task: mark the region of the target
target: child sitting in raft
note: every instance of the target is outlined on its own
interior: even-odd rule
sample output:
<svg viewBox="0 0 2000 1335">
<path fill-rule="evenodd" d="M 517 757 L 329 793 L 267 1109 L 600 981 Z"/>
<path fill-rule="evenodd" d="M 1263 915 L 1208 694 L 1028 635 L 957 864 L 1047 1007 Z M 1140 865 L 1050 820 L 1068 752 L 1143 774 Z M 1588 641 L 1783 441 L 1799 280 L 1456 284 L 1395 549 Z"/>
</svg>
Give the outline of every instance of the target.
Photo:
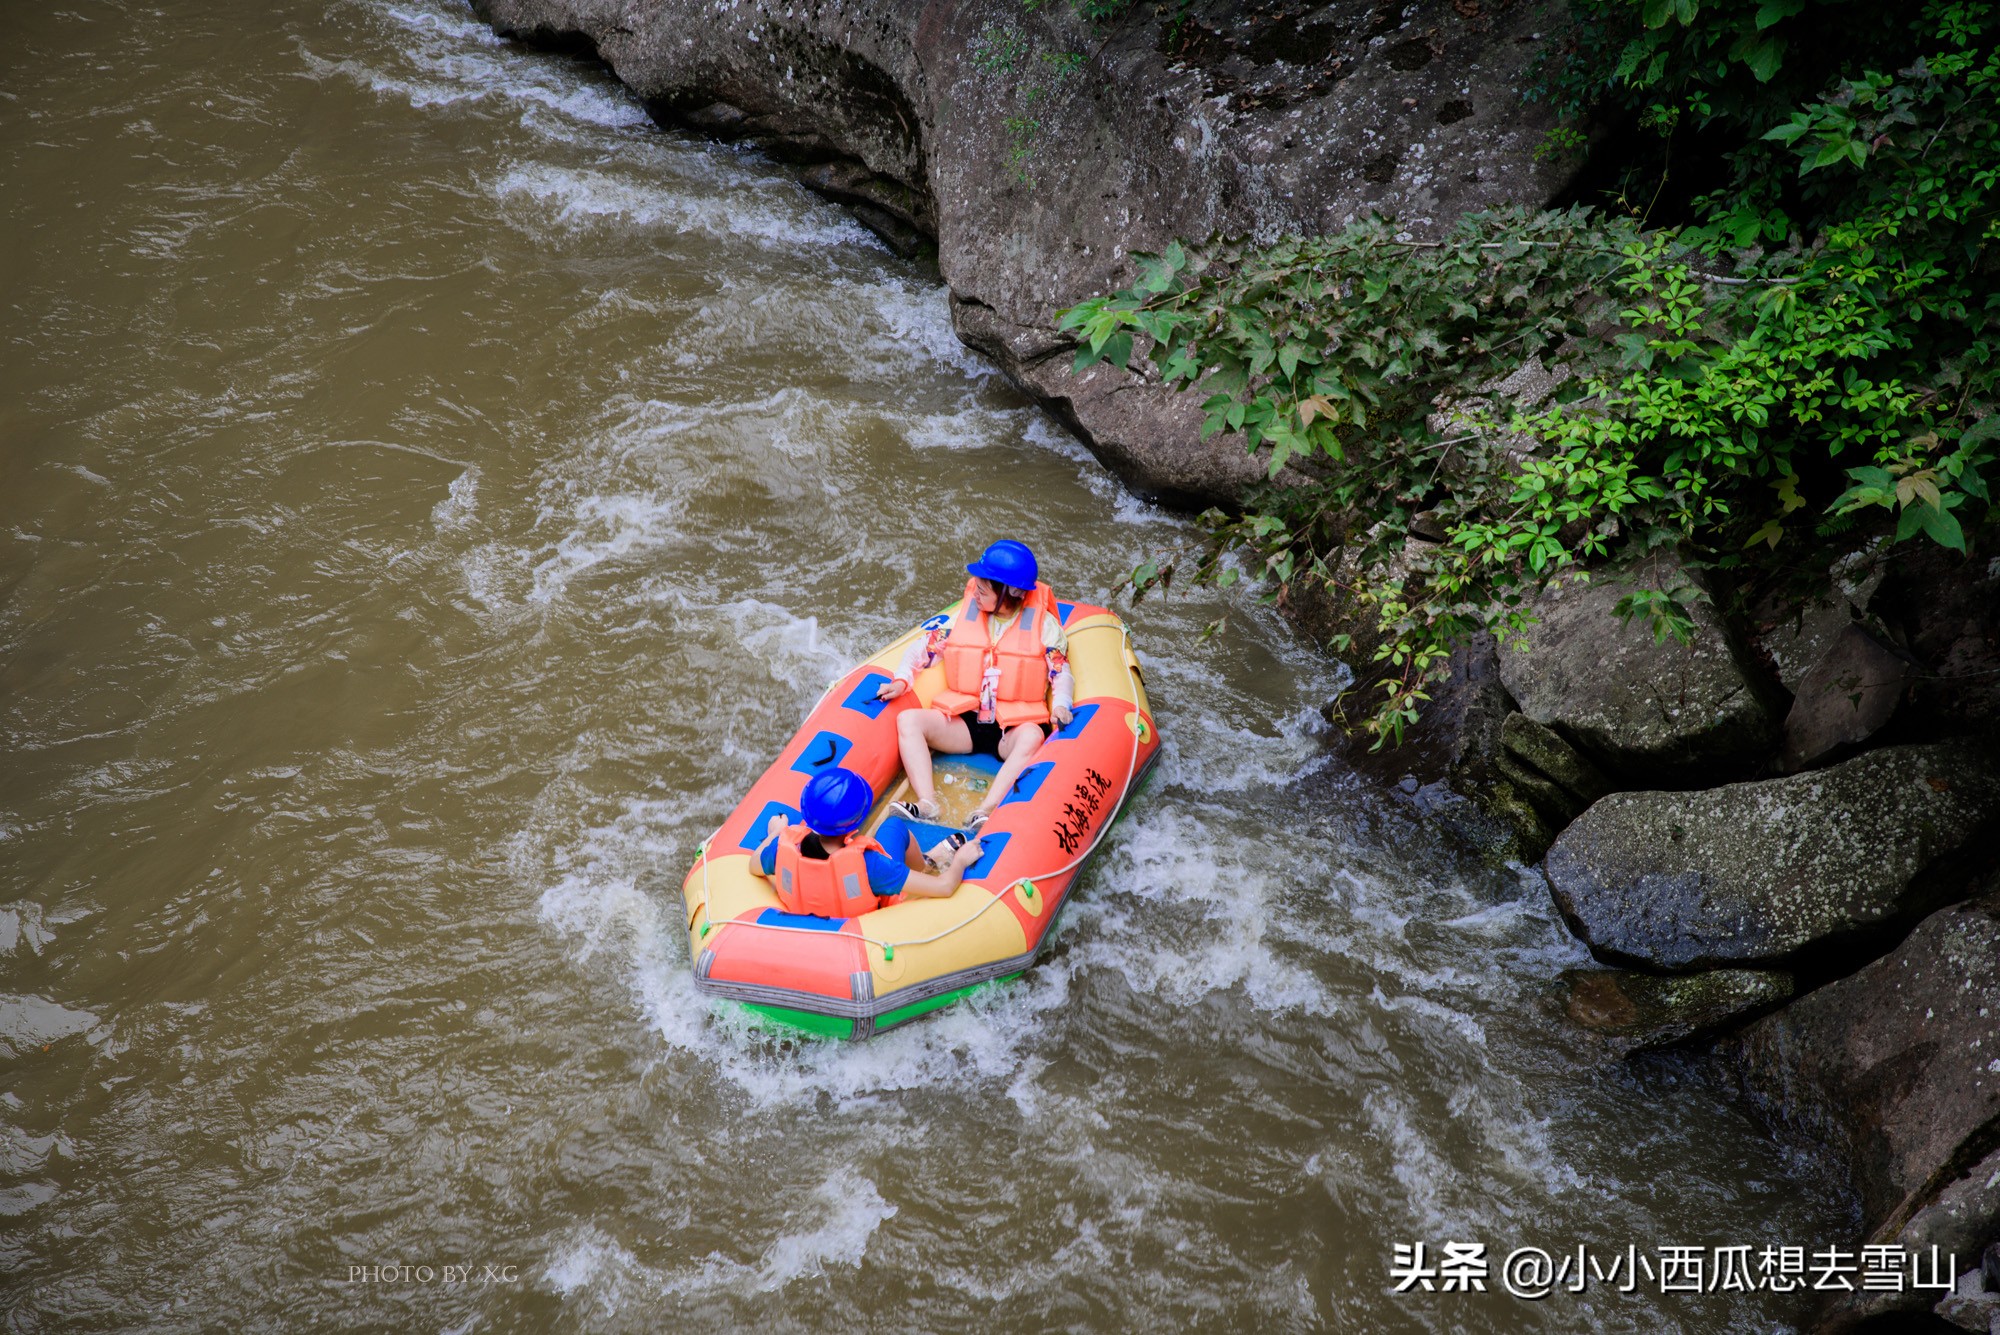
<svg viewBox="0 0 2000 1335">
<path fill-rule="evenodd" d="M 800 801 L 805 824 L 793 824 L 776 815 L 767 824 L 765 837 L 751 858 L 751 872 L 773 882 L 782 908 L 787 912 L 833 918 L 849 918 L 899 900 L 901 896 L 948 897 L 957 890 L 965 870 L 981 856 L 976 838 L 955 849 L 942 875 L 930 872 L 916 848 L 912 830 L 894 815 L 882 822 L 873 840 L 858 835 L 874 803 L 874 791 L 862 776 L 839 766 L 816 775 L 807 785 Z"/>
<path fill-rule="evenodd" d="M 1032 550 L 1018 541 L 995 541 L 970 565 L 961 613 L 926 623 L 927 634 L 908 650 L 893 679 L 878 691 L 878 698 L 894 699 L 911 689 L 916 674 L 942 658 L 946 682 L 931 708 L 906 711 L 898 720 L 899 748 L 916 801 L 894 804 L 908 819 L 935 820 L 938 816 L 931 753 L 993 755 L 1002 764 L 987 794 L 968 820 L 967 829 L 975 832 L 995 810 L 1044 742 L 1046 724 L 1064 725 L 1071 721 L 1074 685 L 1067 661 L 1067 641 L 1050 587 L 1038 581 L 1038 565 Z"/>
</svg>

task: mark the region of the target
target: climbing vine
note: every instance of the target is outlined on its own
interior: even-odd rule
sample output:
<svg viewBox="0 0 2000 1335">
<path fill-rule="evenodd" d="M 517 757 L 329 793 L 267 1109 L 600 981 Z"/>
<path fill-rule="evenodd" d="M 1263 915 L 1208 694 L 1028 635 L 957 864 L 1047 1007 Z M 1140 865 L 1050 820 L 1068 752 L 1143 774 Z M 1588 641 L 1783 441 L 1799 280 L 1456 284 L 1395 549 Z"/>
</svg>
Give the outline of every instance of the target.
<svg viewBox="0 0 2000 1335">
<path fill-rule="evenodd" d="M 1476 629 L 1512 632 L 1545 582 L 1606 558 L 1670 544 L 1718 568 L 1794 556 L 1878 520 L 1890 541 L 1929 541 L 1963 553 L 1991 515 L 2000 443 L 1995 358 L 2000 299 L 1992 242 L 2000 238 L 2000 49 L 1987 5 L 1932 4 L 1919 24 L 1924 53 L 1891 72 L 1862 68 L 1825 82 L 1797 104 L 1759 103 L 1739 87 L 1780 83 L 1795 0 L 1702 6 L 1699 0 L 1635 0 L 1616 9 L 1639 28 L 1619 54 L 1610 81 L 1661 112 L 1740 126 L 1723 185 L 1685 201 L 1686 224 L 1651 228 L 1632 210 L 1507 211 L 1470 216 L 1441 240 L 1417 240 L 1377 217 L 1328 235 L 1259 246 L 1225 239 L 1140 257 L 1134 285 L 1063 311 L 1059 326 L 1078 341 L 1077 368 L 1142 358 L 1166 385 L 1202 390 L 1206 435 L 1233 435 L 1265 460 L 1271 481 L 1243 514 L 1205 516 L 1212 540 L 1198 552 L 1157 557 L 1134 572 L 1134 593 L 1168 581 L 1184 558 L 1199 579 L 1232 580 L 1240 550 L 1282 595 L 1316 590 L 1370 614 L 1371 633 L 1340 643 L 1373 659 L 1377 693 L 1357 720 L 1384 741 L 1401 738 L 1454 644 Z M 1642 591 L 1624 604 L 1663 634 L 1691 634 L 1687 588 Z M 1534 360 L 1555 372 L 1555 393 L 1525 404 L 1496 386 Z M 1667 55 L 1687 48 L 1707 62 L 1674 80 Z"/>
</svg>

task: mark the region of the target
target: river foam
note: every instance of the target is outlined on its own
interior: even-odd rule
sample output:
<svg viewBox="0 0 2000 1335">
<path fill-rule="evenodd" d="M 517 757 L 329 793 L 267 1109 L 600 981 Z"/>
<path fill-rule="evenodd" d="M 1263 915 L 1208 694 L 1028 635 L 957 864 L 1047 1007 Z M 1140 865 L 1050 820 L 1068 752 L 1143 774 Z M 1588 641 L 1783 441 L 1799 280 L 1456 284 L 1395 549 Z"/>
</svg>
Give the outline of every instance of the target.
<svg viewBox="0 0 2000 1335">
<path fill-rule="evenodd" d="M 1253 598 L 1186 586 L 1121 607 L 1144 665 L 1167 754 L 1074 890 L 1046 957 L 1021 978 L 858 1045 L 769 1031 L 695 990 L 679 886 L 698 849 L 841 669 L 957 597 L 967 558 L 997 536 L 1030 536 L 1061 594 L 1101 601 L 1140 560 L 1197 541 L 1187 522 L 1138 500 L 954 338 L 947 293 L 756 154 L 657 131 L 600 68 L 500 42 L 453 0 L 355 0 L 293 8 L 220 0 L 195 8 L 21 8 L 7 103 L 36 133 L 0 142 L 15 192 L 6 280 L 37 319 L 0 367 L 25 453 L 0 501 L 21 574 L 0 606 L 10 752 L 0 833 L 13 879 L 2 895 L 0 1182 L 16 1325 L 43 1327 L 684 1330 L 1073 1329 L 1769 1330 L 1785 1311 L 1748 1297 L 1587 1294 L 1566 1305 L 1418 1302 L 1386 1292 L 1392 1246 L 1456 1235 L 1493 1245 L 1833 1240 L 1843 1221 L 1685 1061 L 1605 1063 L 1557 1020 L 1549 980 L 1582 957 L 1533 874 L 1464 860 L 1398 803 L 1350 779 L 1317 711 L 1344 675 Z M 351 1263 L 518 1265 L 518 1284 L 353 1282 Z"/>
</svg>

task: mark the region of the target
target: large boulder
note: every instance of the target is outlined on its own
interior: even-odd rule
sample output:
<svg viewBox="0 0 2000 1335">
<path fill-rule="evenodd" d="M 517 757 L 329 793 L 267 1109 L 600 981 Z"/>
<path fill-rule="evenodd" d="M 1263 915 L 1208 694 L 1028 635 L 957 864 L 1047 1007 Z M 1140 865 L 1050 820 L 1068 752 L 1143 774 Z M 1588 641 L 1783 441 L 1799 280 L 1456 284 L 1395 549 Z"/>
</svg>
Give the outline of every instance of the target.
<svg viewBox="0 0 2000 1335">
<path fill-rule="evenodd" d="M 1519 643 L 1502 644 L 1499 659 L 1502 681 L 1525 715 L 1570 740 L 1616 778 L 1645 787 L 1684 786 L 1754 773 L 1775 747 L 1778 730 L 1757 669 L 1745 662 L 1732 634 L 1706 597 L 1683 597 L 1696 629 L 1690 644 L 1657 637 L 1644 616 L 1622 619 L 1615 610 L 1622 599 L 1641 590 L 1701 589 L 1699 579 L 1664 552 L 1629 566 L 1594 573 L 1587 581 L 1565 580 L 1552 585 L 1533 606 L 1536 620 Z"/>
<path fill-rule="evenodd" d="M 1601 1036 L 1621 1056 L 1674 1045 L 1718 1030 L 1782 1003 L 1793 995 L 1795 981 L 1783 971 L 1719 970 L 1684 976 L 1661 976 L 1618 970 L 1567 970 L 1560 979 L 1565 992 L 1564 1013 L 1570 1021 Z"/>
<path fill-rule="evenodd" d="M 1499 680 L 1496 640 L 1480 632 L 1453 649 L 1444 681 L 1431 689 L 1431 698 L 1399 746 L 1370 749 L 1362 738 L 1350 738 L 1349 755 L 1356 771 L 1399 786 L 1419 812 L 1487 856 L 1530 862 L 1540 859 L 1559 830 L 1611 787 L 1601 772 L 1562 739 L 1519 713 Z M 1339 699 L 1326 708 L 1329 721 L 1343 722 Z"/>
<path fill-rule="evenodd" d="M 1872 605 L 1898 632 L 1902 646 L 1924 669 L 1914 676 L 1897 728 L 1928 735 L 1984 738 L 1988 745 L 2000 746 L 2000 551 L 1991 536 L 1975 534 L 1975 551 L 1969 558 L 1930 543 L 1900 544 L 1885 564 L 1886 577 Z"/>
<path fill-rule="evenodd" d="M 1888 724 L 1900 704 L 1914 665 L 1859 626 L 1851 623 L 1839 630 L 1816 663 L 1800 677 L 1792 707 L 1785 720 L 1781 767 L 1794 771 L 1838 754 L 1870 738 Z"/>
<path fill-rule="evenodd" d="M 1960 1271 L 1977 1266 L 1982 1249 L 2000 1235 L 2000 893 L 1991 877 L 1981 897 L 1925 918 L 1895 952 L 1749 1026 L 1735 1043 L 1748 1089 L 1780 1123 L 1841 1156 L 1852 1170 L 1869 1242 L 1928 1256 L 1930 1246 L 1958 1256 Z M 1844 1294 L 1822 1322 L 1822 1329 L 1846 1329 L 1866 1317 L 1890 1310 L 1922 1310 L 1938 1302 L 1938 1292 L 1906 1291 Z"/>
<path fill-rule="evenodd" d="M 1110 367 L 1073 376 L 1069 344 L 1052 331 L 1057 310 L 1131 281 L 1131 251 L 1162 249 L 1175 238 L 1325 232 L 1378 210 L 1427 235 L 1480 208 L 1547 201 L 1564 183 L 1571 167 L 1538 150 L 1555 119 L 1547 103 L 1524 104 L 1519 91 L 1545 50 L 1543 8 L 1430 0 L 1396 5 L 1350 0 L 1298 9 L 1231 0 L 1162 7 L 1139 2 L 1102 30 L 1083 21 L 1069 4 L 1025 5 L 1018 0 L 742 0 L 473 0 L 499 31 L 545 43 L 594 49 L 661 120 L 759 144 L 899 245 L 932 236 L 959 335 L 1071 424 L 1111 468 L 1144 493 L 1181 501 L 1233 500 L 1263 472 L 1236 441 L 1199 444 L 1196 399 Z"/>
<path fill-rule="evenodd" d="M 1879 749 L 1826 769 L 1784 778 L 1732 784 L 1700 792 L 1619 792 L 1596 803 L 1556 839 L 1543 864 L 1558 907 L 1592 952 L 1609 962 L 1662 971 L 1831 963 L 1906 925 L 1953 893 L 1950 859 L 1966 850 L 1983 850 L 2000 818 L 2000 770 L 1984 751 L 1936 744 Z"/>
<path fill-rule="evenodd" d="M 1613 788 L 1611 782 L 1593 763 L 1551 730 L 1518 712 L 1507 715 L 1502 724 L 1500 750 L 1493 762 L 1495 770 L 1515 787 L 1556 830 L 1563 828 Z"/>
</svg>

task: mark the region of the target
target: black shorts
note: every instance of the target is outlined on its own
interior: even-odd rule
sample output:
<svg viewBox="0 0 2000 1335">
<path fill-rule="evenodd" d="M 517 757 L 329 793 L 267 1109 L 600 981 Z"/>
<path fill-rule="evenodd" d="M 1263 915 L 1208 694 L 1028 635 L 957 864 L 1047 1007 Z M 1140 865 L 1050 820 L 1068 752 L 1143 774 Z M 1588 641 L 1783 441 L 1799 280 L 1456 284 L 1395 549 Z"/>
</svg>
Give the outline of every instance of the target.
<svg viewBox="0 0 2000 1335">
<path fill-rule="evenodd" d="M 967 726 L 971 743 L 971 753 L 999 758 L 998 749 L 1003 733 L 997 722 L 981 722 L 972 713 L 961 715 Z"/>
</svg>

